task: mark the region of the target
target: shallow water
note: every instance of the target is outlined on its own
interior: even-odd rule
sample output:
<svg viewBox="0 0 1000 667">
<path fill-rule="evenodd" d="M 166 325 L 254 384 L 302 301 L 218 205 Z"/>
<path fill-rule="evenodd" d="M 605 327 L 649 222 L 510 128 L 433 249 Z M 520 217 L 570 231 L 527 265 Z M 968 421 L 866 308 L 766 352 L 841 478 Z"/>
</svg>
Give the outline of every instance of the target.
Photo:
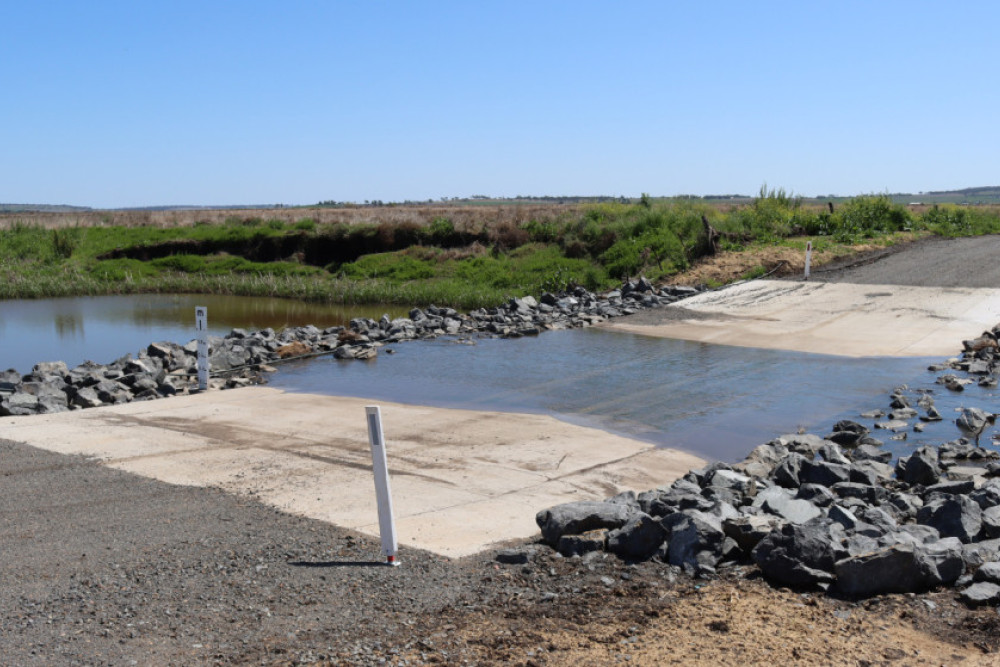
<svg viewBox="0 0 1000 667">
<path fill-rule="evenodd" d="M 970 386 L 963 394 L 952 394 L 933 382 L 935 375 L 925 369 L 938 358 L 852 358 L 702 344 L 598 329 L 551 331 L 537 337 L 510 340 L 476 339 L 472 345 L 444 339 L 409 342 L 382 349 L 372 361 L 337 361 L 329 357 L 283 365 L 270 379 L 272 385 L 281 389 L 447 407 L 551 414 L 565 420 L 637 437 L 660 445 L 681 448 L 712 459 L 737 460 L 755 446 L 781 434 L 801 430 L 825 435 L 840 418 L 853 418 L 872 428 L 873 421 L 859 418 L 858 413 L 876 408 L 887 409 L 891 390 L 900 385 L 932 388 L 945 422 L 929 425 L 924 435 L 909 432 L 906 442 L 890 442 L 886 431 L 872 433 L 896 453 L 907 453 L 919 444 L 944 442 L 959 436 L 953 422 L 955 408 L 966 404 L 998 412 L 996 391 Z M 26 301 L 0 301 L 0 367 L 27 372 L 37 361 L 62 360 L 73 366 L 87 359 L 106 363 L 161 339 L 184 343 L 192 338 L 194 305 L 208 306 L 210 331 L 220 336 L 235 327 L 256 328 L 314 324 L 321 327 L 343 324 L 352 317 L 401 316 L 406 309 L 380 307 L 342 309 L 284 300 L 194 295 L 144 295 Z"/>
<path fill-rule="evenodd" d="M 938 406 L 947 421 L 963 399 L 995 403 L 995 394 L 971 386 L 964 395 L 953 395 L 932 383 L 936 376 L 925 369 L 935 359 L 853 358 L 712 345 L 594 329 L 547 332 L 539 337 L 510 340 L 484 339 L 471 346 L 443 340 L 412 342 L 395 346 L 396 352 L 364 363 L 324 358 L 301 364 L 288 364 L 272 377 L 272 386 L 294 391 L 358 396 L 372 399 L 450 407 L 548 413 L 571 422 L 594 426 L 716 459 L 741 459 L 750 449 L 778 435 L 804 429 L 824 436 L 839 419 L 852 418 L 872 428 L 875 421 L 861 419 L 858 413 L 877 408 L 887 409 L 892 389 L 902 384 L 934 387 Z M 929 425 L 926 434 L 909 433 L 906 442 L 888 442 L 889 432 L 873 432 L 896 453 L 906 452 L 924 442 L 943 442 L 959 436 L 952 422 Z"/>
<path fill-rule="evenodd" d="M 366 306 L 352 307 L 319 305 L 286 299 L 203 295 L 154 295 L 139 295 L 25 300 L 0 300 L 0 370 L 10 368 L 26 374 L 36 362 L 62 360 L 72 367 L 86 360 L 109 363 L 129 352 L 135 353 L 156 341 L 173 341 L 183 344 L 194 338 L 194 306 L 207 306 L 210 333 L 223 336 L 234 328 L 275 328 L 312 324 L 322 327 L 346 324 L 353 317 L 405 316 L 408 309 L 397 306 Z"/>
</svg>

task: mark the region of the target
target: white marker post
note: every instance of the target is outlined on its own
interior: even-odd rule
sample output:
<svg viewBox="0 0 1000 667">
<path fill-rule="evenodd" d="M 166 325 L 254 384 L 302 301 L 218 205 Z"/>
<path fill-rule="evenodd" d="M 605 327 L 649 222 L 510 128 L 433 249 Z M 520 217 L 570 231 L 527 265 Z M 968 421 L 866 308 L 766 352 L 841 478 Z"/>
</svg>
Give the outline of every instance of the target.
<svg viewBox="0 0 1000 667">
<path fill-rule="evenodd" d="M 200 306 L 195 308 L 197 339 L 197 367 L 199 388 L 202 392 L 208 390 L 209 371 L 207 317 L 207 307 Z"/>
<path fill-rule="evenodd" d="M 810 276 L 811 261 L 812 251 L 812 244 L 809 240 L 806 247 L 805 270 L 805 279 L 808 280 Z"/>
<path fill-rule="evenodd" d="M 379 406 L 366 406 L 366 411 L 373 464 L 382 551 L 386 558 L 389 565 L 395 566 L 399 564 L 396 558 L 398 548 L 388 471 L 386 450 L 380 410 Z"/>
</svg>

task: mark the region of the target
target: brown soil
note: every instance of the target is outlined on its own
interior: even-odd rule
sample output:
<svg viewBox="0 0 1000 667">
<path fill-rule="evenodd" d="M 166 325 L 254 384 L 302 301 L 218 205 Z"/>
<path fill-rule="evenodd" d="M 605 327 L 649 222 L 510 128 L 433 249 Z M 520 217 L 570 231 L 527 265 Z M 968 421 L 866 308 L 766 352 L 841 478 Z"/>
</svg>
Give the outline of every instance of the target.
<svg viewBox="0 0 1000 667">
<path fill-rule="evenodd" d="M 623 565 L 615 559 L 594 559 L 589 563 L 543 556 L 530 566 L 487 565 L 476 595 L 491 602 L 473 610 L 449 608 L 432 617 L 415 617 L 402 632 L 387 628 L 382 645 L 365 658 L 388 664 L 455 664 L 596 666 L 612 664 L 653 665 L 853 665 L 1000 665 L 997 633 L 1000 621 L 995 610 L 969 610 L 957 604 L 953 592 L 945 591 L 916 596 L 888 596 L 861 602 L 837 600 L 818 593 L 774 589 L 762 580 L 740 578 L 737 571 L 717 581 L 699 581 L 673 575 L 668 567 L 649 563 L 636 566 Z M 355 654 L 344 652 L 320 661 L 321 666 L 348 663 Z M 281 659 L 273 664 L 282 667 L 305 664 L 298 659 Z"/>
<path fill-rule="evenodd" d="M 677 285 L 695 285 L 699 284 L 718 285 L 725 284 L 744 278 L 751 272 L 762 268 L 773 277 L 800 276 L 804 273 L 805 258 L 803 250 L 781 246 L 755 247 L 737 252 L 727 251 L 697 260 L 690 269 L 671 278 L 670 283 Z M 901 235 L 894 246 L 875 243 L 858 244 L 819 251 L 814 251 L 811 266 L 814 271 L 821 272 L 824 267 L 835 265 L 839 268 L 857 261 L 864 261 L 871 256 L 894 252 L 919 238 L 916 234 Z"/>
</svg>

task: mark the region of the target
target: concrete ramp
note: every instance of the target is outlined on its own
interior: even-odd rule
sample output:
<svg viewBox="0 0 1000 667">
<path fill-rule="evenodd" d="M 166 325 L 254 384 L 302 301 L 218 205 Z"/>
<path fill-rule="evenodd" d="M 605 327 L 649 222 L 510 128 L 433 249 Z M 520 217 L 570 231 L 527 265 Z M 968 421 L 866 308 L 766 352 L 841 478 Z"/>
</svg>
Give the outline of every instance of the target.
<svg viewBox="0 0 1000 667">
<path fill-rule="evenodd" d="M 857 357 L 870 356 L 952 356 L 961 351 L 961 340 L 975 337 L 1000 322 L 1000 289 L 761 280 L 737 284 L 717 291 L 704 293 L 670 306 L 611 321 L 602 327 L 641 334 L 719 344 L 776 349 Z"/>
<path fill-rule="evenodd" d="M 270 388 L 256 387 L 50 415 L 0 418 L 0 432 L 5 438 L 53 451 L 96 457 L 109 466 L 175 484 L 217 487 L 248 496 L 290 512 L 377 536 L 378 521 L 364 407 L 372 400 L 286 393 Z M 443 409 L 381 402 L 400 544 L 455 557 L 471 554 L 497 542 L 536 535 L 535 512 L 554 504 L 585 499 L 601 499 L 626 489 L 643 490 L 666 484 L 705 462 L 692 455 L 562 422 L 550 416 Z"/>
</svg>

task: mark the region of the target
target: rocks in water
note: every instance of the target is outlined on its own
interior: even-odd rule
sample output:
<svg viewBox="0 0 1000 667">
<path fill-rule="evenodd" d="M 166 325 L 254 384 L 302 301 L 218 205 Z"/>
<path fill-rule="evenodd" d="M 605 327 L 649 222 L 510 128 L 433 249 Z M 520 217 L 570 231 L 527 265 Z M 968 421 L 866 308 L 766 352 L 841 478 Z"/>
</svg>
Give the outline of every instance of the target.
<svg viewBox="0 0 1000 667">
<path fill-rule="evenodd" d="M 957 420 L 956 418 L 956 425 L 965 437 L 974 439 L 976 445 L 978 446 L 980 437 L 986 428 L 994 424 L 997 415 L 989 413 L 977 408 L 963 408 Z"/>
<path fill-rule="evenodd" d="M 279 359 L 286 359 L 303 356 L 312 352 L 314 350 L 308 345 L 300 341 L 294 341 L 276 348 L 275 353 Z"/>
<path fill-rule="evenodd" d="M 859 423 L 844 419 L 824 438 L 808 434 L 787 434 L 755 448 L 744 460 L 733 464 L 716 462 L 689 473 L 669 486 L 613 501 L 639 507 L 629 518 L 627 527 L 605 529 L 604 549 L 631 561 L 655 557 L 695 575 L 710 576 L 730 562 L 754 563 L 769 580 L 797 587 L 833 588 L 843 595 L 856 598 L 887 593 L 913 593 L 940 586 L 968 586 L 962 594 L 968 605 L 1000 604 L 1000 487 L 998 453 L 964 438 L 934 446 L 922 446 L 893 462 L 892 454 Z M 903 435 L 907 424 L 923 410 L 923 423 L 942 420 L 929 390 L 912 390 L 904 386 L 893 391 L 888 420 L 875 425 Z M 972 440 L 988 428 L 993 414 L 968 408 L 956 423 Z M 989 369 L 971 360 L 949 360 L 942 369 L 997 373 L 1000 368 L 1000 350 L 989 348 Z M 876 409 L 865 417 L 879 420 L 886 413 Z M 968 383 L 956 375 L 951 378 L 959 388 Z M 596 536 L 587 540 L 587 549 L 601 541 Z M 654 528 L 657 518 L 664 534 Z M 574 542 L 572 550 L 585 548 Z"/>
<path fill-rule="evenodd" d="M 602 295 L 579 287 L 557 294 L 547 293 L 537 300 L 530 296 L 514 298 L 499 307 L 461 314 L 451 308 L 428 307 L 411 309 L 409 318 L 352 319 L 348 327 L 319 328 L 311 326 L 289 328 L 277 333 L 269 328 L 258 331 L 234 329 L 224 337 L 208 336 L 212 376 L 224 379 L 212 385 L 230 388 L 265 382 L 259 372 L 280 360 L 327 352 L 342 360 L 362 360 L 376 358 L 379 347 L 391 343 L 450 335 L 510 337 L 537 334 L 544 330 L 589 326 L 607 318 L 665 305 L 699 292 L 697 288 L 666 287 L 658 290 L 647 280 L 641 279 Z M 183 394 L 197 388 L 196 365 L 197 341 L 191 341 L 184 345 L 170 342 L 153 342 L 133 358 L 130 354 L 109 364 L 85 363 L 71 370 L 62 362 L 40 362 L 23 379 L 14 369 L 0 373 L 0 416 L 46 413 Z M 46 386 L 33 389 L 28 382 Z"/>
<path fill-rule="evenodd" d="M 896 467 L 896 474 L 901 480 L 910 485 L 919 484 L 927 486 L 936 483 L 939 479 L 941 474 L 937 451 L 930 447 L 921 447 L 909 457 L 900 458 Z"/>
<path fill-rule="evenodd" d="M 863 437 L 868 435 L 869 431 L 866 427 L 859 423 L 849 420 L 843 420 L 836 423 L 833 427 L 832 433 L 827 436 L 827 439 L 843 446 L 855 446 Z M 883 412 L 879 411 L 878 416 L 882 416 Z"/>
</svg>

